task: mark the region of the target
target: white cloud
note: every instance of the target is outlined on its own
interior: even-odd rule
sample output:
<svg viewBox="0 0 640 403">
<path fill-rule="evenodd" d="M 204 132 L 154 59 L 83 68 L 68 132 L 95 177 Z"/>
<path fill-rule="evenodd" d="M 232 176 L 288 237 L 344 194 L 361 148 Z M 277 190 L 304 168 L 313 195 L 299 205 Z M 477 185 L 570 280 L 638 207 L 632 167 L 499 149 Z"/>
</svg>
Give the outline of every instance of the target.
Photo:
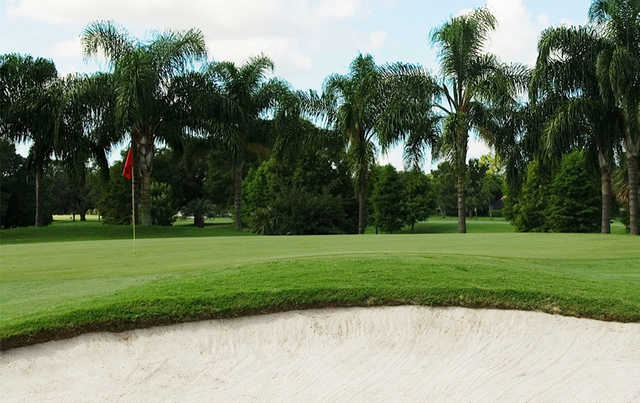
<svg viewBox="0 0 640 403">
<path fill-rule="evenodd" d="M 316 2 L 312 9 L 318 15 L 324 17 L 332 17 L 343 18 L 353 16 L 357 12 L 360 7 L 360 0 L 325 0 Z"/>
<path fill-rule="evenodd" d="M 93 0 L 8 0 L 6 11 L 8 17 L 40 20 L 53 25 L 76 25 L 79 31 L 91 21 L 109 19 L 125 26 L 137 35 L 148 36 L 150 30 L 198 28 L 202 30 L 209 46 L 210 55 L 216 60 L 231 60 L 240 62 L 263 52 L 274 60 L 279 75 L 302 74 L 309 72 L 313 66 L 312 59 L 320 50 L 318 40 L 329 41 L 335 47 L 347 47 L 356 48 L 354 30 L 345 21 L 363 11 L 361 0 L 188 0 Z M 80 57 L 81 50 L 79 38 L 54 44 L 50 53 L 56 58 Z M 384 41 L 384 35 L 378 33 L 371 40 L 379 47 Z"/>
<path fill-rule="evenodd" d="M 535 64 L 537 53 L 537 44 L 540 32 L 549 25 L 549 17 L 543 14 L 533 15 L 525 6 L 523 0 L 488 0 L 487 6 L 496 17 L 498 21 L 497 29 L 492 33 L 488 46 L 488 50 L 497 55 L 502 61 L 517 62 L 531 65 Z"/>
<path fill-rule="evenodd" d="M 387 38 L 387 32 L 383 31 L 375 31 L 370 34 L 370 46 L 374 49 L 378 49 L 383 46 Z"/>
<path fill-rule="evenodd" d="M 208 39 L 207 44 L 210 51 L 210 56 L 217 60 L 229 60 L 238 63 L 243 63 L 250 57 L 263 53 L 284 66 L 295 70 L 310 71 L 312 67 L 312 61 L 310 57 L 303 52 L 301 45 L 295 38 L 285 37 L 255 37 L 251 38 L 231 39 Z"/>
<path fill-rule="evenodd" d="M 82 47 L 81 42 L 79 37 L 74 39 L 60 42 L 56 43 L 53 47 L 52 52 L 53 57 L 61 57 L 68 58 L 66 57 L 76 58 L 82 54 Z"/>
</svg>

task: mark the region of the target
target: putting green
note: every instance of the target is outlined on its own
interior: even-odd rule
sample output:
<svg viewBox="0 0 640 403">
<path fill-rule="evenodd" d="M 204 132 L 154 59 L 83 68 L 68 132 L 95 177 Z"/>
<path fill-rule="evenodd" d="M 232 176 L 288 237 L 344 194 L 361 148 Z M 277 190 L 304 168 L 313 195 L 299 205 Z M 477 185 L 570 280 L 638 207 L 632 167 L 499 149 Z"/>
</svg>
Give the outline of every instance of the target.
<svg viewBox="0 0 640 403">
<path fill-rule="evenodd" d="M 112 240 L 4 245 L 0 247 L 0 340 L 4 348 L 69 336 L 92 330 L 122 329 L 177 322 L 311 307 L 398 304 L 451 305 L 525 309 L 619 321 L 640 321 L 640 239 L 628 236 L 601 235 L 493 233 L 477 234 L 276 237 L 222 237 L 138 239 L 134 255 L 131 241 Z"/>
</svg>

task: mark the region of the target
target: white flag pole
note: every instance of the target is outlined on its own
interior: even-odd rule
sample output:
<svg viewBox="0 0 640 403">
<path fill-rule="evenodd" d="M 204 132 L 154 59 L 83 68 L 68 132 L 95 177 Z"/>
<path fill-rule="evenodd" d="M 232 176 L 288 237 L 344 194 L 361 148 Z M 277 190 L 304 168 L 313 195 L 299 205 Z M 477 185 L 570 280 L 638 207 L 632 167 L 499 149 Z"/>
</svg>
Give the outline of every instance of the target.
<svg viewBox="0 0 640 403">
<path fill-rule="evenodd" d="M 131 145 L 132 154 L 131 183 L 132 205 L 132 221 L 133 243 L 133 252 L 135 255 L 136 227 L 135 203 L 135 159 L 133 153 L 133 142 Z"/>
</svg>

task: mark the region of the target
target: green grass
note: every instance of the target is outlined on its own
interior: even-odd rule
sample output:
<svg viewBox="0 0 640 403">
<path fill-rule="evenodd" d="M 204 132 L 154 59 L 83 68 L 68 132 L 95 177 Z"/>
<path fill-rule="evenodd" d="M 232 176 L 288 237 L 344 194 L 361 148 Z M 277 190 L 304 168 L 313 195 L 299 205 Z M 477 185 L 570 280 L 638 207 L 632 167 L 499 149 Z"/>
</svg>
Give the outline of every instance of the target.
<svg viewBox="0 0 640 403">
<path fill-rule="evenodd" d="M 50 225 L 42 228 L 30 227 L 23 227 L 0 230 L 0 245 L 26 243 L 79 241 L 117 239 L 132 239 L 132 227 L 127 225 L 114 225 L 104 224 L 96 219 L 89 219 L 84 222 L 77 221 L 73 222 L 68 216 L 56 216 L 54 222 Z M 137 226 L 136 231 L 137 239 L 180 237 L 201 237 L 224 236 L 253 235 L 248 232 L 238 232 L 234 229 L 230 219 L 218 219 L 206 220 L 205 228 L 198 228 L 194 226 L 192 220 L 179 220 L 172 226 L 155 226 L 147 227 Z"/>
<path fill-rule="evenodd" d="M 115 237 L 128 235 L 97 223 L 55 223 L 52 227 L 11 232 L 0 247 L 0 350 L 59 338 L 94 330 L 117 330 L 203 319 L 326 306 L 363 306 L 389 304 L 451 305 L 532 310 L 617 321 L 640 321 L 640 238 L 623 235 L 531 234 L 512 233 L 509 224 L 496 220 L 492 233 L 341 236 L 277 237 L 247 236 L 219 236 L 230 229 L 228 224 L 211 225 L 201 230 L 185 225 L 164 229 L 149 229 L 148 238 L 138 240 L 134 255 L 131 240 L 94 238 L 90 241 L 46 242 L 57 237 L 75 240 L 74 228 L 85 235 L 100 229 Z"/>
<path fill-rule="evenodd" d="M 88 216 L 86 222 L 80 222 L 78 216 L 75 222 L 71 221 L 71 216 L 54 216 L 54 223 L 44 228 L 26 227 L 0 230 L 0 245 L 28 243 L 81 241 L 96 240 L 131 239 L 132 231 L 130 226 L 104 224 L 97 220 L 97 216 Z M 194 226 L 192 220 L 178 220 L 173 226 L 165 227 L 137 227 L 136 234 L 138 239 L 211 237 L 222 236 L 250 236 L 255 235 L 246 231 L 238 232 L 233 227 L 231 218 L 207 219 L 205 228 L 198 228 Z M 431 217 L 428 221 L 416 224 L 413 232 L 407 227 L 398 233 L 405 234 L 448 234 L 457 233 L 457 217 Z M 512 233 L 516 231 L 510 223 L 501 218 L 480 217 L 467 219 L 468 233 Z M 612 226 L 612 234 L 625 234 L 625 228 L 621 223 L 615 222 Z M 375 234 L 375 228 L 369 227 L 366 234 Z"/>
</svg>

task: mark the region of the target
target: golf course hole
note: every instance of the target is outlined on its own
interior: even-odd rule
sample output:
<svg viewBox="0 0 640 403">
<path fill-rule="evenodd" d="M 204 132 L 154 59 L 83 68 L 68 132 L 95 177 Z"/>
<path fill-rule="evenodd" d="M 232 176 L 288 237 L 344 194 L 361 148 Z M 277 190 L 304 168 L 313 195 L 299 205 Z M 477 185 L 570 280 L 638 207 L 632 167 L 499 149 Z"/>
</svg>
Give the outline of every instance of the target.
<svg viewBox="0 0 640 403">
<path fill-rule="evenodd" d="M 263 401 L 281 400 L 296 401 L 569 401 L 632 401 L 640 398 L 640 323 L 625 324 L 573 318 L 534 312 L 416 307 L 381 307 L 298 311 L 234 319 L 205 321 L 115 333 L 97 333 L 0 352 L 0 373 L 3 401 Z"/>
</svg>

